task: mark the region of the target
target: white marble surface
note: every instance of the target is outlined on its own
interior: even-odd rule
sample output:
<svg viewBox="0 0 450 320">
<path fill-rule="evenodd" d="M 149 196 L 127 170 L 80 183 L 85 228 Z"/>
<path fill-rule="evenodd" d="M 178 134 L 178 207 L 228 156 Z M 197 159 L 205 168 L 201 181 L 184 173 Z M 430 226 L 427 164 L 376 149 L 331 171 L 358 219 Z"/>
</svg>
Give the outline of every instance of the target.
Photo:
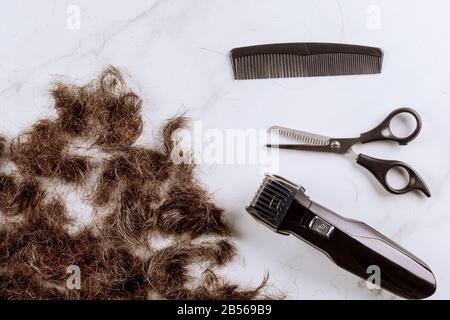
<svg viewBox="0 0 450 320">
<path fill-rule="evenodd" d="M 449 214 L 450 184 L 450 80 L 450 26 L 448 22 L 449 2 L 442 0 L 432 2 L 403 0 L 347 1 L 189 0 L 129 1 L 46 0 L 36 1 L 3 0 L 0 12 L 0 129 L 10 138 L 40 117 L 54 113 L 47 91 L 50 81 L 61 75 L 80 80 L 93 78 L 106 64 L 115 65 L 130 76 L 143 99 L 146 124 L 142 142 L 151 142 L 160 121 L 183 110 L 195 120 L 201 120 L 204 128 L 245 128 L 264 129 L 273 124 L 285 125 L 325 134 L 351 136 L 370 128 L 397 106 L 413 106 L 423 117 L 423 131 L 415 141 L 406 147 L 382 143 L 367 145 L 357 149 L 375 157 L 403 160 L 414 166 L 429 184 L 433 196 L 429 200 L 414 194 L 394 196 L 384 191 L 367 172 L 344 157 L 326 154 L 282 152 L 279 173 L 303 185 L 314 200 L 346 216 L 365 221 L 413 252 L 429 264 L 436 276 L 438 287 L 433 299 L 450 298 Z M 227 215 L 234 228 L 241 256 L 233 266 L 224 270 L 226 275 L 248 285 L 257 283 L 265 271 L 270 271 L 272 289 L 283 292 L 293 299 L 391 299 L 392 295 L 385 292 L 377 294 L 359 286 L 357 278 L 339 269 L 318 251 L 294 238 L 277 235 L 254 221 L 244 210 L 261 179 L 260 165 L 222 165 L 200 165 L 200 179 L 212 190 L 217 201 L 227 209 Z M 232 80 L 227 54 L 231 48 L 251 44 L 288 41 L 345 42 L 383 47 L 385 54 L 383 75 L 367 76 L 292 79 L 238 82 Z M 81 28 L 72 30 L 67 25 L 69 5 L 78 5 L 81 11 Z M 379 12 L 381 21 L 372 20 Z"/>
</svg>

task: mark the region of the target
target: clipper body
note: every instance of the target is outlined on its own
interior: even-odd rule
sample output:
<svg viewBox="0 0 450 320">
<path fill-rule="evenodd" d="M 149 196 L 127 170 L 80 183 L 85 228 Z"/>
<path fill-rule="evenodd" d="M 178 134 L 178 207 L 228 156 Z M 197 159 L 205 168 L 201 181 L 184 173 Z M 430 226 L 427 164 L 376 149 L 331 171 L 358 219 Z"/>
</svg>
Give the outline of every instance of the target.
<svg viewBox="0 0 450 320">
<path fill-rule="evenodd" d="M 427 264 L 365 223 L 343 217 L 313 201 L 304 193 L 304 189 L 278 176 L 267 175 L 251 204 L 246 210 L 258 220 L 277 232 L 283 234 L 292 234 L 305 241 L 324 253 L 335 263 L 342 268 L 364 279 L 371 275 L 367 273 L 369 266 L 375 265 L 379 267 L 381 272 L 381 287 L 404 298 L 415 299 L 423 299 L 433 294 L 436 289 L 435 277 Z"/>
</svg>

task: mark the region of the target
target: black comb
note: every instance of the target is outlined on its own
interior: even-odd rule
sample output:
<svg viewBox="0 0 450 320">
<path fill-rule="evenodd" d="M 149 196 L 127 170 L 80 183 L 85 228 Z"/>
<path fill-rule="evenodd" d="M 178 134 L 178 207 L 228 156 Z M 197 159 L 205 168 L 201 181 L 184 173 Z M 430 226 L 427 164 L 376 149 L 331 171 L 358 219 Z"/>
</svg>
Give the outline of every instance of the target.
<svg viewBox="0 0 450 320">
<path fill-rule="evenodd" d="M 232 49 L 230 53 L 234 76 L 236 80 L 275 78 L 303 77 L 347 75 L 364 74 L 376 74 L 381 73 L 383 56 L 382 50 L 374 47 L 344 44 L 324 43 L 281 43 L 279 44 L 271 44 L 259 45 L 236 48 Z"/>
</svg>

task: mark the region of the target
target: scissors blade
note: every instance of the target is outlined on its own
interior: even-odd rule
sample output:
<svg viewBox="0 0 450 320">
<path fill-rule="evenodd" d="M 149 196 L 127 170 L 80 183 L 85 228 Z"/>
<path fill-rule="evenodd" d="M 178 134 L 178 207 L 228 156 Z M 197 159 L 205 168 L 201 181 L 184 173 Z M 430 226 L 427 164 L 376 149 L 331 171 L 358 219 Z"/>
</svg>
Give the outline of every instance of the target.
<svg viewBox="0 0 450 320">
<path fill-rule="evenodd" d="M 283 149 L 298 150 L 306 151 L 325 152 L 334 152 L 330 146 L 331 145 L 321 145 L 323 146 L 317 145 L 297 144 L 266 144 L 266 147 L 273 148 Z"/>
<path fill-rule="evenodd" d="M 282 136 L 296 140 L 305 144 L 309 146 L 329 146 L 331 138 L 326 136 L 319 135 L 307 132 L 279 126 L 273 126 L 269 128 L 269 132 L 273 132 L 277 133 Z M 304 150 L 306 149 L 301 149 Z"/>
</svg>

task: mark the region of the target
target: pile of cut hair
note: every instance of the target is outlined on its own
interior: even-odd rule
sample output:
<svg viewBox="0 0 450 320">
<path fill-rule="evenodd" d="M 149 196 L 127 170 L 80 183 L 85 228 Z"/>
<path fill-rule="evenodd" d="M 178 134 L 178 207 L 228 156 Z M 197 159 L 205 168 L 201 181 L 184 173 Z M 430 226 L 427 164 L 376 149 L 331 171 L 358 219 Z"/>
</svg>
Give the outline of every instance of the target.
<svg viewBox="0 0 450 320">
<path fill-rule="evenodd" d="M 174 146 L 173 135 L 176 130 L 186 127 L 189 123 L 187 117 L 179 116 L 167 120 L 160 133 L 160 147 L 149 148 L 135 144 L 144 129 L 141 113 L 142 100 L 128 88 L 120 72 L 113 67 L 107 67 L 97 79 L 82 86 L 61 81 L 55 83 L 51 90 L 57 117 L 40 120 L 16 137 L 10 139 L 0 136 L 0 299 L 249 299 L 266 297 L 263 293 L 267 277 L 255 288 L 247 289 L 222 277 L 217 270 L 231 261 L 236 253 L 229 227 L 223 217 L 223 210 L 215 205 L 207 191 L 197 182 L 193 163 L 176 164 L 170 159 Z M 93 210 L 92 220 L 76 229 L 77 224 L 64 197 L 54 192 L 48 187 L 57 184 L 71 187 L 86 198 Z M 68 287 L 70 265 L 79 268 L 80 287 Z M 98 158 L 90 153 L 74 152 L 81 145 L 102 155 Z M 163 245 L 155 245 L 157 239 L 171 239 Z M 201 266 L 200 271 L 193 275 L 193 266 Z"/>
</svg>

